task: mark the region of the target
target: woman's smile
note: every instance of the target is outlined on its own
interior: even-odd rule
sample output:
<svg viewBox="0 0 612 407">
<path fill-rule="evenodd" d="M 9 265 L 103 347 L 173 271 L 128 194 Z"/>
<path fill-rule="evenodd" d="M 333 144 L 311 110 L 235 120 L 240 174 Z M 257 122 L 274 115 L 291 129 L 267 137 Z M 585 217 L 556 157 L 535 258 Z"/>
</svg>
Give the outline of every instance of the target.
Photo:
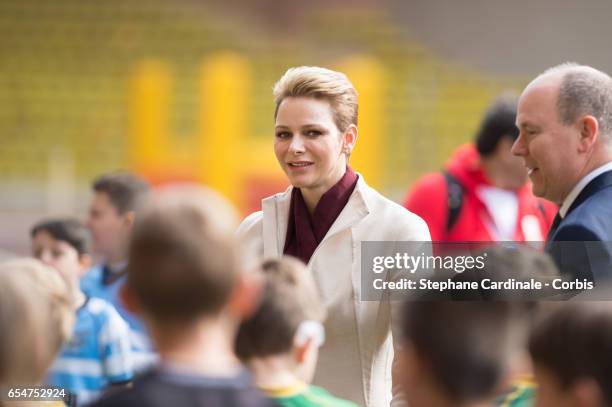
<svg viewBox="0 0 612 407">
<path fill-rule="evenodd" d="M 344 143 L 342 134 L 335 124 L 331 107 L 328 101 L 307 97 L 288 97 L 280 103 L 276 120 L 274 149 L 277 158 L 292 185 L 301 189 L 303 193 L 319 197 L 341 179 L 346 167 L 346 157 L 343 153 Z"/>
</svg>

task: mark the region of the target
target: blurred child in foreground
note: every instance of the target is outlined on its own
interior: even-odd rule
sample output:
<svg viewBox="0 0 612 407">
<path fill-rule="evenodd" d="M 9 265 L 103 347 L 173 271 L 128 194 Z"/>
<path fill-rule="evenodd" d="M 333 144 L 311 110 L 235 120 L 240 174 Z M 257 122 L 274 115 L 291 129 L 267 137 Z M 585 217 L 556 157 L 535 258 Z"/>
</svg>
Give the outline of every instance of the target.
<svg viewBox="0 0 612 407">
<path fill-rule="evenodd" d="M 538 385 L 536 407 L 612 407 L 612 304 L 608 301 L 573 301 L 561 304 L 542 319 L 532 331 L 529 343 L 529 349 L 534 363 L 536 380 Z"/>
<path fill-rule="evenodd" d="M 74 320 L 73 298 L 69 287 L 57 271 L 33 259 L 13 259 L 0 263 L 0 339 L 0 387 L 5 389 L 15 386 L 31 387 L 42 383 L 47 371 L 59 350 L 71 333 Z M 0 398 L 0 406 L 27 406 L 33 403 L 25 401 L 5 401 Z M 63 401 L 43 404 L 53 406 L 64 406 Z M 68 403 L 68 394 L 64 394 Z"/>
<path fill-rule="evenodd" d="M 135 380 L 132 388 L 117 392 L 94 404 L 98 407 L 149 406 L 204 406 L 209 407 L 224 406 L 265 407 L 275 405 L 251 384 L 250 377 L 241 365 L 233 350 L 235 334 L 241 320 L 254 309 L 260 288 L 255 280 L 243 274 L 239 259 L 239 248 L 234 232 L 235 224 L 229 214 L 230 204 L 213 191 L 192 187 L 170 187 L 160 192 L 136 225 L 130 246 L 127 279 L 121 293 L 127 308 L 140 315 L 145 322 L 160 356 L 160 365 Z"/>
<path fill-rule="evenodd" d="M 278 260 L 267 260 L 261 266 L 265 281 L 263 297 L 258 311 L 241 325 L 236 342 L 237 353 L 254 375 L 256 385 L 269 396 L 276 400 L 280 405 L 288 407 L 311 406 L 332 406 L 345 407 L 356 406 L 354 403 L 336 398 L 322 388 L 310 385 L 317 364 L 318 348 L 324 343 L 324 329 L 322 323 L 325 316 L 324 308 L 313 279 L 306 267 L 296 259 L 285 257 Z"/>
</svg>

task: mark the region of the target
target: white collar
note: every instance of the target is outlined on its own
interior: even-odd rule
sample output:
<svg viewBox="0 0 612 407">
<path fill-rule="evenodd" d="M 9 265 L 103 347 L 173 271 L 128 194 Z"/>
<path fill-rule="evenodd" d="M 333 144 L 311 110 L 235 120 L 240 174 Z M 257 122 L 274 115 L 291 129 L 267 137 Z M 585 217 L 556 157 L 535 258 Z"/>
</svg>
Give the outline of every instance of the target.
<svg viewBox="0 0 612 407">
<path fill-rule="evenodd" d="M 612 162 L 609 162 L 595 169 L 589 173 L 578 182 L 564 200 L 559 210 L 559 215 L 564 219 L 571 206 L 575 200 L 585 187 L 594 179 L 598 176 L 605 172 L 612 170 Z"/>
</svg>

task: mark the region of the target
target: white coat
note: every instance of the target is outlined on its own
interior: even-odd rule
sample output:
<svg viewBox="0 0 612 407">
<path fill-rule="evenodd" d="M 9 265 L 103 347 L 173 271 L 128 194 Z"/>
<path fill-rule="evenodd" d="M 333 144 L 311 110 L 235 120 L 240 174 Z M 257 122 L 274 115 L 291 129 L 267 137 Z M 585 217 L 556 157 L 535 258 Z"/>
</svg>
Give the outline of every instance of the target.
<svg viewBox="0 0 612 407">
<path fill-rule="evenodd" d="M 430 241 L 428 226 L 421 218 L 383 196 L 366 184 L 361 175 L 355 188 L 346 205 L 311 257 L 308 266 L 312 272 L 326 306 L 328 315 L 325 322 L 326 342 L 320 350 L 319 360 L 313 383 L 325 388 L 338 397 L 349 399 L 361 405 L 377 407 L 390 405 L 391 400 L 391 375 L 393 356 L 393 344 L 391 332 L 391 305 L 388 301 L 360 301 L 361 273 L 360 259 L 361 241 Z M 248 245 L 266 258 L 282 256 L 286 235 L 291 197 L 291 187 L 286 191 L 262 200 L 262 211 L 253 213 L 244 220 L 239 229 L 239 234 L 245 238 Z"/>
</svg>

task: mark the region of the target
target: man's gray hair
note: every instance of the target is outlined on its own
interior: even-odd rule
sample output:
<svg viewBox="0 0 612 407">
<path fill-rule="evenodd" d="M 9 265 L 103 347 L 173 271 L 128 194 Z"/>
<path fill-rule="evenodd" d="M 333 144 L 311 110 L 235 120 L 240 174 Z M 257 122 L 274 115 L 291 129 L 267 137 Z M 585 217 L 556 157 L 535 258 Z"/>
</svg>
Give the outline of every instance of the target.
<svg viewBox="0 0 612 407">
<path fill-rule="evenodd" d="M 561 82 L 557 102 L 558 113 L 562 123 L 566 125 L 573 124 L 580 116 L 591 115 L 597 119 L 600 132 L 608 142 L 612 141 L 612 78 L 605 73 L 589 66 L 568 62 L 547 69 L 542 75 L 561 75 Z"/>
</svg>

